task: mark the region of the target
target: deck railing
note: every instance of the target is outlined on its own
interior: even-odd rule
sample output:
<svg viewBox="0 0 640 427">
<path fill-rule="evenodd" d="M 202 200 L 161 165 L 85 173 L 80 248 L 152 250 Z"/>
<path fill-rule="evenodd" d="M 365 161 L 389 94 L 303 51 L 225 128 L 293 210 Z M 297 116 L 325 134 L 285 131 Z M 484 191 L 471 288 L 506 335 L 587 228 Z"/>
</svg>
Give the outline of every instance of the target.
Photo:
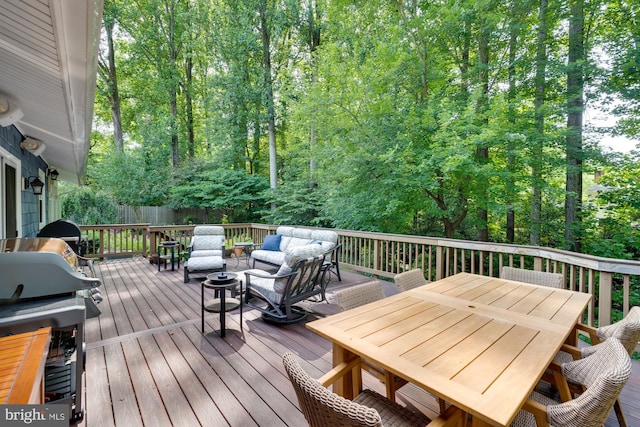
<svg viewBox="0 0 640 427">
<path fill-rule="evenodd" d="M 338 233 L 341 246 L 339 257 L 340 266 L 358 272 L 389 279 L 401 272 L 414 268 L 422 268 L 429 279 L 435 280 L 461 272 L 465 272 L 497 277 L 502 266 L 506 265 L 542 271 L 554 272 L 564 274 L 567 289 L 593 294 L 594 298 L 583 321 L 588 324 L 607 325 L 629 311 L 632 294 L 636 298 L 640 291 L 640 262 L 597 257 L 549 248 L 405 235 L 345 230 L 333 230 Z M 182 252 L 186 250 L 192 235 L 194 226 L 151 226 L 147 224 L 114 224 L 95 226 L 80 226 L 88 240 L 88 257 L 107 258 L 138 255 L 147 256 L 155 254 L 159 243 L 166 240 L 179 241 Z M 259 246 L 267 234 L 274 233 L 277 226 L 258 224 L 223 224 L 228 245 L 232 246 L 233 242 L 250 240 Z M 614 294 L 622 296 L 614 303 Z"/>
</svg>

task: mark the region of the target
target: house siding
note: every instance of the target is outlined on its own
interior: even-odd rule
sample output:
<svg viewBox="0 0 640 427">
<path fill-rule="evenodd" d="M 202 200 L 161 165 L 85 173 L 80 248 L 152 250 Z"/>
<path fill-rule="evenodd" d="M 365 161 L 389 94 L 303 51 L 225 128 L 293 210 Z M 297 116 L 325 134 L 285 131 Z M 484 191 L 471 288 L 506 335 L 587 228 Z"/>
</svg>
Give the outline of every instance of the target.
<svg viewBox="0 0 640 427">
<path fill-rule="evenodd" d="M 23 179 L 32 176 L 38 176 L 40 170 L 46 172 L 48 165 L 42 158 L 20 148 L 20 142 L 23 140 L 23 136 L 14 125 L 6 127 L 0 127 L 0 146 L 12 155 L 21 160 L 21 170 L 19 179 L 21 183 L 21 189 Z M 22 217 L 22 225 L 21 236 L 26 237 L 35 237 L 39 230 L 39 198 L 30 190 L 22 190 L 20 194 Z M 48 200 L 48 189 L 45 186 L 43 203 L 45 207 Z M 48 218 L 45 218 L 45 222 L 48 222 Z M 4 215 L 1 211 L 0 215 Z"/>
</svg>

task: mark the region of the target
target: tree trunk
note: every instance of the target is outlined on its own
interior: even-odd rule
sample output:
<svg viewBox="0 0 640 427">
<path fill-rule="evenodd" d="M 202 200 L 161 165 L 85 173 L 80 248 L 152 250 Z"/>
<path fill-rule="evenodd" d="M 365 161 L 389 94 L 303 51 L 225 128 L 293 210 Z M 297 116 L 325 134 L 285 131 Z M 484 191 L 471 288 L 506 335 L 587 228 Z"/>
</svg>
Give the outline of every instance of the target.
<svg viewBox="0 0 640 427">
<path fill-rule="evenodd" d="M 489 74 L 488 70 L 489 64 L 489 45 L 490 31 L 486 22 L 483 22 L 479 33 L 478 42 L 479 79 L 481 87 L 481 94 L 478 99 L 476 106 L 476 112 L 479 126 L 483 127 L 488 125 L 487 110 L 489 86 Z M 488 224 L 488 209 L 487 211 L 488 198 L 485 185 L 480 187 L 478 200 L 479 206 L 477 211 L 478 225 L 477 239 L 480 241 L 489 241 Z M 479 163 L 484 164 L 488 163 L 489 153 L 487 142 L 480 142 L 480 145 L 476 149 L 476 156 Z"/>
<path fill-rule="evenodd" d="M 510 24 L 510 36 L 508 48 L 508 56 L 509 60 L 508 71 L 508 121 L 513 128 L 515 128 L 516 118 L 515 106 L 516 100 L 516 54 L 518 35 L 518 31 L 517 27 L 520 15 L 517 11 L 518 0 L 515 0 L 512 4 L 512 14 Z M 515 235 L 515 219 L 514 204 L 516 195 L 515 192 L 515 139 L 509 138 L 507 142 L 507 169 L 509 173 L 505 184 L 506 200 L 506 241 L 509 243 L 514 243 Z"/>
<path fill-rule="evenodd" d="M 567 250 L 581 252 L 580 238 L 582 198 L 582 162 L 583 158 L 582 135 L 582 118 L 584 106 L 583 96 L 584 86 L 584 71 L 583 64 L 585 60 L 584 45 L 584 0 L 571 0 L 571 13 L 569 25 L 569 41 L 567 79 L 567 106 L 568 110 L 566 144 L 566 185 L 565 208 L 565 246 Z"/>
<path fill-rule="evenodd" d="M 310 1 L 308 13 L 308 45 L 311 61 L 311 87 L 315 86 L 316 80 L 317 64 L 316 51 L 320 44 L 321 29 L 317 22 L 320 18 L 320 11 L 318 5 Z M 309 186 L 312 190 L 316 186 L 314 173 L 316 165 L 315 150 L 317 139 L 317 125 L 315 119 L 316 114 L 314 113 L 311 119 L 309 143 L 310 152 L 309 173 Z"/>
<path fill-rule="evenodd" d="M 543 109 L 545 103 L 546 81 L 545 77 L 547 61 L 547 23 L 548 15 L 547 0 L 540 0 L 539 9 L 539 24 L 537 40 L 535 87 L 535 125 L 537 132 L 537 137 L 532 143 L 531 161 L 532 185 L 531 216 L 530 239 L 530 245 L 540 245 L 541 231 L 542 192 L 541 190 L 542 182 L 542 174 L 541 155 L 544 149 L 545 115 Z"/>
<path fill-rule="evenodd" d="M 121 113 L 121 106 L 118 87 L 117 73 L 115 57 L 115 49 L 113 39 L 113 30 L 115 21 L 114 17 L 105 15 L 104 26 L 107 38 L 107 59 L 106 64 L 101 57 L 98 64 L 100 77 L 104 80 L 107 87 L 107 97 L 110 103 L 113 126 L 114 138 L 115 153 L 122 153 L 124 148 Z"/>
<path fill-rule="evenodd" d="M 270 188 L 277 188 L 277 158 L 276 141 L 275 118 L 275 110 L 273 90 L 272 68 L 271 63 L 270 47 L 271 35 L 267 20 L 267 7 L 265 2 L 260 2 L 259 12 L 260 26 L 260 31 L 262 43 L 263 62 L 264 72 L 264 90 L 266 97 L 266 103 L 268 130 L 269 152 Z"/>
<path fill-rule="evenodd" d="M 187 123 L 188 145 L 188 154 L 190 159 L 195 158 L 195 140 L 194 129 L 193 106 L 192 89 L 193 91 L 193 62 L 192 55 L 188 53 L 186 60 L 185 68 L 186 80 L 185 101 L 186 105 Z"/>
</svg>

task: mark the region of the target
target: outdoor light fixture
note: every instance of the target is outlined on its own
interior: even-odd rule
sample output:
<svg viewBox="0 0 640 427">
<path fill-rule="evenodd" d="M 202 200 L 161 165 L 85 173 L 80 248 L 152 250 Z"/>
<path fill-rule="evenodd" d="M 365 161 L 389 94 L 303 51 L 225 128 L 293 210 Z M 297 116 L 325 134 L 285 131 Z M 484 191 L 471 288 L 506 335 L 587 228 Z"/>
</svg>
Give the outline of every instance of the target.
<svg viewBox="0 0 640 427">
<path fill-rule="evenodd" d="M 12 125 L 23 117 L 23 113 L 21 109 L 15 104 L 6 97 L 0 94 L 0 127 L 6 127 Z"/>
<path fill-rule="evenodd" d="M 45 184 L 40 180 L 38 176 L 30 176 L 24 180 L 24 190 L 26 190 L 30 187 L 32 188 L 34 196 L 35 195 L 42 195 Z M 32 181 L 31 178 L 35 178 Z"/>
<path fill-rule="evenodd" d="M 40 156 L 46 147 L 44 143 L 40 140 L 35 138 L 30 137 L 26 137 L 20 144 L 20 149 L 25 149 L 29 151 L 36 156 Z"/>
<path fill-rule="evenodd" d="M 49 175 L 51 179 L 51 180 L 55 181 L 58 179 L 59 173 L 56 169 L 50 169 L 49 171 Z"/>
</svg>

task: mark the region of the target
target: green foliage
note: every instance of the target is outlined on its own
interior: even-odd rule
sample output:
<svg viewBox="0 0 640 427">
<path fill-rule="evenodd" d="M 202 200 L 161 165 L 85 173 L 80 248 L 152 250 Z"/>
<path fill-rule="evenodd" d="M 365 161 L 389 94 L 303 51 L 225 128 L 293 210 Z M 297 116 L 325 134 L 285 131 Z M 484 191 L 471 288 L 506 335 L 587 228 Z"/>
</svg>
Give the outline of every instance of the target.
<svg viewBox="0 0 640 427">
<path fill-rule="evenodd" d="M 62 197 L 61 204 L 62 217 L 82 225 L 112 224 L 118 222 L 119 216 L 118 207 L 109 196 L 103 193 L 94 193 L 90 188 L 83 188 L 66 194 Z"/>
<path fill-rule="evenodd" d="M 266 190 L 265 194 L 267 201 L 262 211 L 261 209 L 262 218 L 266 223 L 282 225 L 301 225 L 326 227 L 331 225 L 328 220 L 323 214 L 323 209 L 327 201 L 327 194 L 319 188 L 310 186 L 309 183 L 302 181 L 291 181 L 274 189 Z M 274 207 L 269 210 L 269 204 Z"/>
<path fill-rule="evenodd" d="M 476 212 L 488 209 L 490 240 L 505 241 L 506 212 L 515 212 L 515 243 L 528 244 L 532 225 L 532 188 L 538 189 L 542 197 L 540 245 L 563 247 L 565 186 L 567 7 L 563 4 L 550 4 L 546 19 L 544 75 L 544 105 L 536 105 L 539 8 L 538 3 L 449 1 L 435 2 L 336 1 L 298 2 L 230 1 L 108 0 L 105 17 L 115 21 L 115 48 L 125 141 L 124 154 L 115 157 L 109 133 L 104 129 L 111 117 L 105 84 L 101 81 L 95 109 L 98 133 L 93 136 L 88 181 L 92 188 L 110 193 L 121 204 L 207 208 L 212 222 L 264 221 L 476 239 L 478 229 L 485 226 Z M 588 102 L 602 99 L 612 102 L 608 109 L 624 116 L 619 130 L 633 136 L 638 120 L 637 65 L 635 10 L 623 2 L 590 3 L 588 15 L 599 19 L 589 22 Z M 584 249 L 596 254 L 637 257 L 637 202 L 634 198 L 637 157 L 603 171 L 616 191 L 598 197 L 597 209 L 586 206 L 582 228 Z M 273 84 L 277 147 L 277 187 L 265 192 L 270 158 L 267 117 L 271 117 L 268 80 Z M 584 166 L 597 168 L 607 162 L 597 151 L 584 150 Z M 611 54 L 611 67 L 594 68 L 593 60 L 598 49 Z M 486 65 L 479 56 L 480 40 L 486 41 L 490 53 Z M 265 52 L 272 54 L 270 68 L 265 62 Z M 181 168 L 171 162 L 177 152 Z M 487 158 L 478 155 L 478 149 L 487 149 Z M 269 30 L 270 40 L 263 38 L 262 29 Z M 488 74 L 488 88 L 482 76 Z"/>
<path fill-rule="evenodd" d="M 156 157 L 151 153 L 141 148 L 133 150 L 128 150 L 123 153 L 111 153 L 103 155 L 96 154 L 101 157 L 99 162 L 94 162 L 90 168 L 91 186 L 112 196 L 118 204 L 124 204 L 134 206 L 161 206 L 165 203 L 172 178 L 170 168 L 160 166 Z"/>
<path fill-rule="evenodd" d="M 269 187 L 263 176 L 249 174 L 242 170 L 231 170 L 215 162 L 197 162 L 183 169 L 176 178 L 175 183 L 170 190 L 169 204 L 174 208 L 206 208 L 215 210 L 217 214 L 214 218 L 210 218 L 211 222 L 229 222 L 250 222 L 258 219 L 256 212 L 264 206 L 265 200 L 262 194 Z"/>
</svg>

